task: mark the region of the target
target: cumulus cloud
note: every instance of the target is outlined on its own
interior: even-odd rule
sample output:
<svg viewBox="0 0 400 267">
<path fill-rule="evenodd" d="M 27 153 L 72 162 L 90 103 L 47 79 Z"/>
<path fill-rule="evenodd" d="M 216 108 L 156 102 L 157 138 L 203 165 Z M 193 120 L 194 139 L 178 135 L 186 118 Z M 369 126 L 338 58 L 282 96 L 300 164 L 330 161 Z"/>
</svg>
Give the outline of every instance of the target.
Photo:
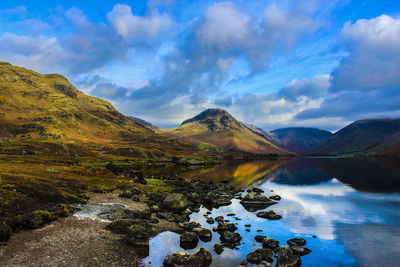
<svg viewBox="0 0 400 267">
<path fill-rule="evenodd" d="M 387 117 L 396 117 L 400 116 L 400 20 L 386 15 L 383 15 L 369 20 L 364 19 L 358 20 L 354 23 L 347 22 L 344 26 L 341 32 L 342 37 L 349 54 L 333 72 L 331 75 L 331 81 L 332 85 L 329 90 L 329 94 L 325 98 L 320 107 L 303 111 L 296 116 L 297 119 L 311 119 L 323 117 L 345 118 L 348 120 L 354 120 L 366 118 Z"/>
<path fill-rule="evenodd" d="M 330 86 L 330 76 L 325 74 L 326 75 L 320 75 L 312 78 L 304 79 L 295 79 L 281 89 L 280 94 L 283 97 L 290 100 L 295 100 L 302 96 L 313 98 L 317 98 L 322 97 L 326 95 Z"/>
<path fill-rule="evenodd" d="M 152 11 L 151 13 L 145 16 L 137 16 L 133 14 L 130 6 L 123 4 L 116 4 L 113 8 L 107 15 L 107 19 L 115 29 L 117 33 L 125 38 L 130 39 L 139 39 L 145 42 L 153 40 L 161 33 L 166 33 L 174 24 L 171 18 L 166 14 L 159 14 L 157 10 Z"/>
<path fill-rule="evenodd" d="M 383 15 L 369 20 L 364 19 L 358 20 L 355 23 L 347 22 L 344 26 L 341 33 L 343 38 L 344 43 L 349 52 L 349 56 L 343 60 L 339 68 L 334 71 L 332 75 L 332 90 L 338 91 L 345 90 L 367 90 L 397 86 L 400 84 L 400 19 L 396 19 L 387 15 Z"/>
</svg>

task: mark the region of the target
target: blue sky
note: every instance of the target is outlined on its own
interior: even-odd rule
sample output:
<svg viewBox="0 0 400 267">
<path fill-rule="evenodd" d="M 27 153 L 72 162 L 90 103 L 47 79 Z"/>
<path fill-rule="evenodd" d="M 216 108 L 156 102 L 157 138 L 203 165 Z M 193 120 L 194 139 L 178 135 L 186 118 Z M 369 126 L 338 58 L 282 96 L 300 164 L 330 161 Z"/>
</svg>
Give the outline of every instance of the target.
<svg viewBox="0 0 400 267">
<path fill-rule="evenodd" d="M 240 120 L 268 130 L 292 126 L 312 126 L 334 131 L 357 119 L 400 116 L 400 1 L 307 0 L 259 1 L 190 1 L 159 0 L 139 1 L 73 0 L 53 1 L 36 0 L 24 1 L 0 1 L 0 60 L 35 70 L 42 73 L 62 73 L 79 89 L 88 94 L 109 100 L 124 114 L 140 117 L 163 127 L 173 127 L 207 108 L 215 107 L 224 108 Z"/>
</svg>

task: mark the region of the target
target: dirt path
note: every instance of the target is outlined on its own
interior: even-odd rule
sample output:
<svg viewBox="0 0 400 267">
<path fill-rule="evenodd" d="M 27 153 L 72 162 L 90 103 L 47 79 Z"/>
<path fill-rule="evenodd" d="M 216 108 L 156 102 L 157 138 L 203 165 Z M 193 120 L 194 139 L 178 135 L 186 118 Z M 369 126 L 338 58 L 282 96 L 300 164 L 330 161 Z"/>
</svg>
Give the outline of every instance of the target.
<svg viewBox="0 0 400 267">
<path fill-rule="evenodd" d="M 0 247 L 0 266 L 139 266 L 139 259 L 136 255 L 135 248 L 128 246 L 121 240 L 121 236 L 113 234 L 103 229 L 107 223 L 96 219 L 77 218 L 73 216 L 66 218 L 62 218 L 42 228 L 29 231 L 23 231 L 13 235 L 6 245 Z M 94 204 L 111 202 L 125 204 L 127 209 L 136 210 L 143 209 L 145 204 L 117 197 L 118 192 L 106 194 L 92 194 L 88 204 Z"/>
</svg>

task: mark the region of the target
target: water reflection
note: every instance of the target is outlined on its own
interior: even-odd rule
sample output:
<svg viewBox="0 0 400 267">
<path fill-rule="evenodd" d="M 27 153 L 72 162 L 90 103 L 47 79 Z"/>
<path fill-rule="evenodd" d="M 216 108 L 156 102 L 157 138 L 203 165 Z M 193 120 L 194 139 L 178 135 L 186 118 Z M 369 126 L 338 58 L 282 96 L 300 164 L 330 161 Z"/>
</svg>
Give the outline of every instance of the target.
<svg viewBox="0 0 400 267">
<path fill-rule="evenodd" d="M 213 266 L 236 266 L 250 252 L 260 245 L 254 241 L 254 235 L 263 234 L 280 241 L 282 245 L 292 237 L 304 237 L 307 241 L 307 246 L 314 252 L 302 258 L 304 266 L 396 266 L 400 259 L 399 249 L 400 241 L 400 166 L 397 161 L 385 161 L 381 159 L 318 159 L 312 158 L 287 161 L 259 161 L 240 164 L 227 164 L 223 166 L 199 170 L 183 170 L 180 175 L 187 178 L 205 178 L 220 181 L 228 180 L 240 186 L 255 185 L 264 190 L 266 195 L 279 194 L 282 198 L 279 204 L 268 207 L 284 217 L 280 221 L 270 221 L 256 217 L 254 213 L 245 210 L 236 199 L 231 205 L 212 210 L 212 217 L 234 212 L 241 221 L 230 220 L 237 223 L 243 241 L 238 250 L 225 249 L 221 255 L 216 255 L 213 250 L 213 245 L 219 241 L 219 234 L 214 233 L 211 242 L 200 242 L 196 248 L 187 252 L 193 253 L 203 246 L 213 253 Z M 165 232 L 152 239 L 150 243 L 150 255 L 144 261 L 146 265 L 159 266 L 166 255 L 183 249 L 179 247 L 179 234 Z M 209 225 L 202 216 L 208 209 L 202 208 L 200 212 L 191 215 L 191 219 L 210 229 L 217 224 Z M 250 232 L 245 231 L 244 224 L 251 224 Z M 262 230 L 261 234 L 256 230 Z"/>
</svg>

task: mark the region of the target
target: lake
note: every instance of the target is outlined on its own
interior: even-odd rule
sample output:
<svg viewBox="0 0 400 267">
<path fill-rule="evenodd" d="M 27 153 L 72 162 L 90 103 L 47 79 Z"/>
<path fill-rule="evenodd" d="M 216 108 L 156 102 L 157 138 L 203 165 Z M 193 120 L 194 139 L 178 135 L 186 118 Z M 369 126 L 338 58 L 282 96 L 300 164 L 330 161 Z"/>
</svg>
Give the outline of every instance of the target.
<svg viewBox="0 0 400 267">
<path fill-rule="evenodd" d="M 218 233 L 214 233 L 211 242 L 199 242 L 197 248 L 185 251 L 191 254 L 204 247 L 212 253 L 212 266 L 238 266 L 248 253 L 262 246 L 254 240 L 255 235 L 265 235 L 280 241 L 281 245 L 286 245 L 286 240 L 295 237 L 301 237 L 307 240 L 306 247 L 312 250 L 310 254 L 302 257 L 302 266 L 397 266 L 400 261 L 400 162 L 396 160 L 370 159 L 317 158 L 301 158 L 295 159 L 264 160 L 243 162 L 227 162 L 221 165 L 208 168 L 166 168 L 152 171 L 179 175 L 187 179 L 197 178 L 220 182 L 227 182 L 245 189 L 255 187 L 262 189 L 266 196 L 278 194 L 282 197 L 279 203 L 268 208 L 283 216 L 281 220 L 272 221 L 256 217 L 255 212 L 249 212 L 240 204 L 238 199 L 233 199 L 231 205 L 211 210 L 213 218 L 220 215 L 237 224 L 242 240 L 238 250 L 226 248 L 219 256 L 214 252 L 213 245 L 220 242 Z M 185 250 L 179 246 L 179 235 L 171 232 L 165 232 L 151 238 L 149 256 L 143 259 L 146 266 L 161 266 L 166 255 Z M 191 221 L 200 222 L 204 228 L 212 229 L 218 223 L 208 224 L 203 216 L 208 210 L 203 206 L 199 212 L 191 214 Z M 240 220 L 225 216 L 229 213 L 235 213 Z M 244 227 L 249 223 L 251 227 Z"/>
</svg>

